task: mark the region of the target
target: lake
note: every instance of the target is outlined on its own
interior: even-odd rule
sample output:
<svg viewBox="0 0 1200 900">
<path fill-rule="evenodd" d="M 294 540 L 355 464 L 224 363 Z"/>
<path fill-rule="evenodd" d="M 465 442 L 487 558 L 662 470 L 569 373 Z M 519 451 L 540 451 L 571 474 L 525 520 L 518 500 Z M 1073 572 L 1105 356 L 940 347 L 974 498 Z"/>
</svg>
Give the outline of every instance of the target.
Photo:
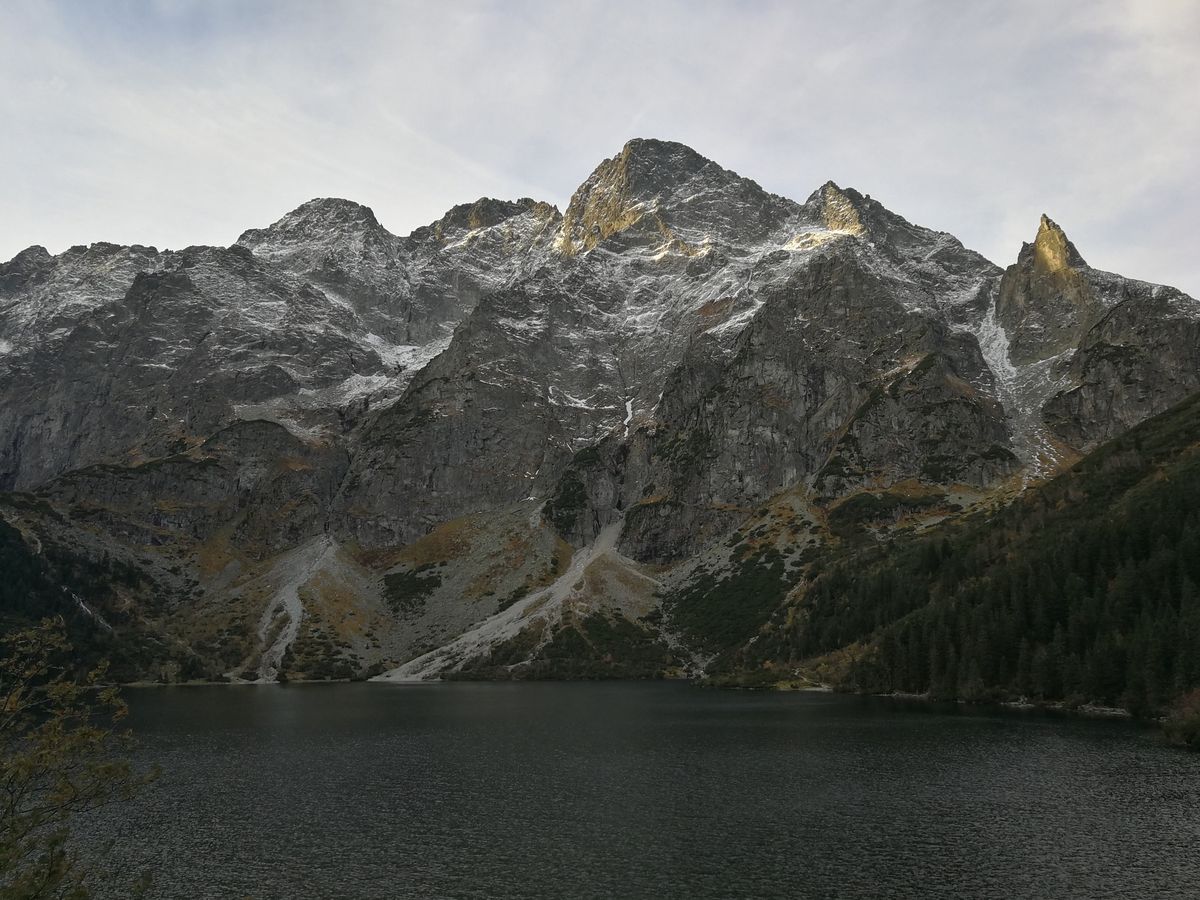
<svg viewBox="0 0 1200 900">
<path fill-rule="evenodd" d="M 164 775 L 134 803 L 99 815 L 93 828 L 117 840 L 108 860 L 127 869 L 152 868 L 161 897 L 729 898 L 734 897 L 943 897 L 999 898 L 1200 896 L 1200 757 L 1165 746 L 1154 731 L 1125 722 L 812 693 L 754 693 L 707 690 L 683 683 L 452 683 L 410 686 L 369 684 L 165 688 L 127 691 L 141 761 L 160 764 Z"/>
</svg>

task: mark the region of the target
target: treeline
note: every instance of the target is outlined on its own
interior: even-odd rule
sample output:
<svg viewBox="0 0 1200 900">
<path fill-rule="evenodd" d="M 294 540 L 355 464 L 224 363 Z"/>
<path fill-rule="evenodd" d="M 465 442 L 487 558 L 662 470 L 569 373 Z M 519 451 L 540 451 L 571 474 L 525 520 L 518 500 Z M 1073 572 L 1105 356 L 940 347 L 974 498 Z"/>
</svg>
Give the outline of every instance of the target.
<svg viewBox="0 0 1200 900">
<path fill-rule="evenodd" d="M 203 677 L 207 673 L 193 652 L 149 628 L 143 621 L 131 617 L 120 601 L 122 591 L 140 590 L 146 596 L 152 588 L 137 569 L 127 563 L 104 556 L 95 558 L 63 546 L 44 536 L 32 547 L 19 530 L 0 516 L 0 635 L 29 627 L 48 617 L 61 617 L 81 673 L 102 660 L 109 664 L 109 674 L 115 682 L 156 678 L 165 664 L 182 679 Z M 8 495 L 2 501 L 8 505 L 37 503 L 22 495 Z M 80 601 L 105 620 L 103 624 L 82 608 Z"/>
<path fill-rule="evenodd" d="M 839 682 L 854 690 L 925 693 L 937 698 L 986 699 L 1015 698 L 1120 705 L 1137 714 L 1155 714 L 1200 681 L 1200 396 L 1107 444 L 1051 483 L 1030 492 L 1009 507 L 864 552 L 849 553 L 818 570 L 799 605 L 778 616 L 767 634 L 745 649 L 743 664 L 750 666 L 770 659 L 798 662 L 840 650 Z"/>
</svg>

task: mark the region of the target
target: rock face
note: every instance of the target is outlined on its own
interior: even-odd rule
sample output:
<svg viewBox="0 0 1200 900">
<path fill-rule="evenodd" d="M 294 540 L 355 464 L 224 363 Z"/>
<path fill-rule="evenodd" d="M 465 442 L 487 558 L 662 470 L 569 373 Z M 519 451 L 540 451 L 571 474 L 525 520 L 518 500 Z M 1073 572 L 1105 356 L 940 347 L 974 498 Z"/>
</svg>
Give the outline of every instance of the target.
<svg viewBox="0 0 1200 900">
<path fill-rule="evenodd" d="M 94 466 L 75 470 L 51 481 L 39 494 L 52 504 L 86 512 L 91 522 L 127 539 L 146 544 L 207 541 L 223 530 L 245 551 L 264 558 L 324 532 L 325 512 L 346 468 L 346 456 L 341 449 L 301 441 L 273 422 L 240 422 L 221 430 L 191 450 L 134 467 Z"/>
<path fill-rule="evenodd" d="M 1200 311 L 1196 301 L 1173 288 L 1141 282 L 1091 268 L 1059 226 L 1044 215 L 1033 243 L 1023 245 L 1016 263 L 1007 269 L 1000 283 L 995 318 L 1008 335 L 1008 357 L 1013 365 L 1042 373 L 1027 391 L 1040 407 L 1043 421 L 1057 440 L 1077 451 L 1088 449 L 1177 404 L 1200 387 L 1200 359 L 1197 355 L 1197 316 Z"/>
<path fill-rule="evenodd" d="M 653 140 L 632 140 L 614 158 L 603 161 L 574 194 L 564 216 L 560 246 L 568 255 L 590 250 L 617 235 L 626 234 L 630 241 L 673 245 L 681 251 L 697 250 L 706 243 L 764 242 L 795 214 L 795 204 L 762 190 L 757 184 L 717 165 L 684 145 Z"/>
<path fill-rule="evenodd" d="M 851 254 L 823 256 L 780 289 L 769 293 L 727 357 L 697 350 L 679 366 L 665 387 L 654 421 L 638 428 L 615 480 L 597 479 L 587 465 L 611 467 L 611 462 L 586 453 L 582 472 L 572 473 L 553 502 L 560 517 L 567 507 L 562 495 L 585 482 L 589 499 L 566 530 L 585 542 L 618 515 L 627 517 L 623 545 L 634 558 L 666 563 L 691 554 L 777 492 L 798 483 L 808 485 L 815 499 L 833 499 L 858 489 L 917 479 L 937 484 L 966 483 L 982 487 L 996 482 L 1017 468 L 1003 408 L 990 390 L 991 378 L 975 340 L 896 303 L 885 284 Z"/>
<path fill-rule="evenodd" d="M 542 204 L 492 204 L 492 216 L 475 229 L 442 222 L 405 240 L 385 231 L 368 208 L 338 199 L 309 202 L 268 228 L 247 232 L 230 249 L 195 247 L 179 251 L 97 244 L 54 257 L 34 247 L 0 268 L 0 434 L 0 488 L 26 488 L 70 469 L 99 462 L 132 462 L 180 449 L 239 419 L 270 419 L 306 436 L 344 434 L 363 402 L 393 399 L 417 370 L 448 345 L 452 329 L 483 295 L 515 278 L 522 266 L 533 266 L 558 213 Z"/>
<path fill-rule="evenodd" d="M 727 446 L 705 480 L 723 485 L 749 480 L 746 491 L 723 488 L 704 503 L 749 503 L 816 472 L 850 415 L 874 390 L 872 379 L 891 369 L 916 364 L 922 337 L 894 347 L 897 330 L 938 331 L 924 343 L 952 353 L 959 392 L 978 393 L 964 378 L 987 383 L 990 375 L 970 337 L 954 336 L 952 323 L 968 315 L 997 268 L 950 237 L 910 225 L 862 196 L 827 184 L 802 205 L 779 198 L 678 144 L 633 140 L 617 158 L 603 162 L 571 199 L 556 244 L 560 251 L 523 283 L 485 298 L 459 326 L 449 349 L 423 372 L 400 401 L 371 420 L 343 492 L 337 526 L 341 533 L 371 547 L 413 540 L 438 521 L 478 509 L 480 504 L 514 502 L 526 496 L 546 496 L 571 455 L 609 435 L 631 435 L 647 420 L 683 430 L 716 426 Z M 741 422 L 717 420 L 694 409 L 698 372 L 724 369 L 720 417 L 767 393 L 800 406 L 786 435 L 774 407 L 743 410 Z M 968 436 L 974 454 L 1006 446 L 1003 409 L 987 396 L 976 419 L 983 436 Z M 704 426 L 676 421 L 675 416 L 703 416 Z M 658 494 L 652 479 L 629 490 Z M 747 468 L 746 461 L 761 451 L 772 457 Z M 985 478 L 1005 471 L 989 464 Z M 936 457 L 933 437 L 923 454 Z"/>
<path fill-rule="evenodd" d="M 1011 334 L 1010 355 L 1015 364 L 1036 362 L 1075 348 L 1082 335 L 1103 312 L 1103 302 L 1088 276 L 1088 267 L 1076 249 L 1058 225 L 1043 214 L 1034 242 L 1023 244 L 1017 262 L 1007 269 L 1001 282 L 997 305 L 997 320 Z"/>
<path fill-rule="evenodd" d="M 1067 387 L 1053 396 L 1044 406 L 1044 417 L 1050 428 L 1067 444 L 1085 449 L 1118 435 L 1147 418 L 1166 411 L 1200 389 L 1200 304 L 1172 289 L 1122 279 L 1121 299 L 1083 336 L 1066 369 Z"/>
<path fill-rule="evenodd" d="M 0 507 L 32 548 L 47 531 L 138 565 L 177 594 L 149 625 L 192 649 L 201 668 L 242 678 L 395 670 L 405 678 L 463 671 L 550 671 L 566 645 L 594 663 L 622 654 L 695 668 L 704 662 L 671 620 L 698 620 L 665 596 L 699 597 L 696 580 L 745 569 L 731 543 L 785 556 L 858 535 L 878 535 L 916 516 L 941 517 L 1046 475 L 1075 455 L 1200 389 L 1200 304 L 1177 291 L 1093 270 L 1049 218 L 1005 272 L 949 235 L 911 224 L 866 195 L 827 182 L 801 203 L 777 196 L 677 143 L 634 139 L 585 179 L 562 214 L 545 202 L 478 199 L 403 237 L 388 232 L 368 208 L 345 200 L 315 199 L 229 247 L 174 250 L 95 244 L 54 256 L 34 246 L 0 267 L 0 490 L 34 492 L 37 500 Z M 625 651 L 604 643 L 622 633 Z"/>
<path fill-rule="evenodd" d="M 35 342 L 27 332 L 14 335 L 14 348 L 0 364 L 0 389 L 5 397 L 0 416 L 6 438 L 0 453 L 0 484 L 25 489 L 69 470 L 99 462 L 128 463 L 157 457 L 195 445 L 220 428 L 242 418 L 261 417 L 278 398 L 295 398 L 298 413 L 288 421 L 299 432 L 322 422 L 336 423 L 333 409 L 315 409 L 305 415 L 302 390 L 342 392 L 385 369 L 378 353 L 354 339 L 353 316 L 310 286 L 272 276 L 242 247 L 225 250 L 209 248 L 173 254 L 163 270 L 133 275 L 125 293 L 86 310 L 63 326 L 57 317 L 45 323 L 47 339 Z"/>
</svg>

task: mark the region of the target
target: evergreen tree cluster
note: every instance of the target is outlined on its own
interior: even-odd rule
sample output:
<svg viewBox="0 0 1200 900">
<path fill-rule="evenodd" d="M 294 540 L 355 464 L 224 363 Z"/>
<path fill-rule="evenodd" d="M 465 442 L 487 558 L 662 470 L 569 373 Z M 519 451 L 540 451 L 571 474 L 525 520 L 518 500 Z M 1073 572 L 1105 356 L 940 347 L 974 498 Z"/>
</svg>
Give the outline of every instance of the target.
<svg viewBox="0 0 1200 900">
<path fill-rule="evenodd" d="M 121 600 L 122 592 L 140 591 L 142 610 L 161 611 L 161 601 L 151 591 L 152 587 L 136 567 L 107 555 L 92 556 L 43 536 L 35 546 L 28 542 L 20 530 L 0 516 L 0 636 L 35 625 L 44 618 L 61 617 L 66 636 L 76 652 L 81 670 L 105 660 L 115 681 L 132 681 L 144 678 L 168 664 L 179 671 L 181 679 L 206 676 L 194 652 L 156 632 L 142 617 L 132 615 Z M 39 502 L 28 496 L 13 494 L 3 500 L 10 507 L 28 510 Z M 81 600 L 92 613 L 85 612 Z M 93 614 L 103 616 L 102 623 Z"/>
<path fill-rule="evenodd" d="M 926 693 L 935 698 L 979 700 L 1013 698 L 1119 705 L 1137 714 L 1158 713 L 1200 682 L 1200 397 L 1196 397 L 1097 450 L 1059 478 L 1030 492 L 1008 507 L 864 551 L 850 551 L 817 571 L 801 602 L 754 645 L 750 664 L 774 657 L 800 661 L 848 647 L 843 686 L 861 691 Z"/>
</svg>

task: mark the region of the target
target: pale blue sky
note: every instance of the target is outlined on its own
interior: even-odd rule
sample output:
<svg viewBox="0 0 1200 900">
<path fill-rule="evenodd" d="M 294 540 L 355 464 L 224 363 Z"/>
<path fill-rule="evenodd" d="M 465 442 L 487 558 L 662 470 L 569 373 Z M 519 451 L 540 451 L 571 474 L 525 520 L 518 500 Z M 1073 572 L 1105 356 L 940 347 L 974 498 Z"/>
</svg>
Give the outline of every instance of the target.
<svg viewBox="0 0 1200 900">
<path fill-rule="evenodd" d="M 372 206 L 385 226 L 402 234 L 468 199 L 530 195 L 562 206 L 595 164 L 635 136 L 677 139 L 776 192 L 801 200 L 827 179 L 860 189 L 915 222 L 952 232 L 1002 265 L 1010 263 L 1045 211 L 1062 224 L 1091 264 L 1200 293 L 1196 222 L 1200 206 L 1200 2 L 1139 0 L 968 2 L 712 2 L 661 0 L 582 2 L 225 2 L 29 2 L 0 3 L 0 173 L 0 260 L 35 242 L 57 252 L 74 243 L 108 240 L 170 246 L 231 242 L 246 227 L 264 225 L 313 196 L 345 196 Z"/>
</svg>

